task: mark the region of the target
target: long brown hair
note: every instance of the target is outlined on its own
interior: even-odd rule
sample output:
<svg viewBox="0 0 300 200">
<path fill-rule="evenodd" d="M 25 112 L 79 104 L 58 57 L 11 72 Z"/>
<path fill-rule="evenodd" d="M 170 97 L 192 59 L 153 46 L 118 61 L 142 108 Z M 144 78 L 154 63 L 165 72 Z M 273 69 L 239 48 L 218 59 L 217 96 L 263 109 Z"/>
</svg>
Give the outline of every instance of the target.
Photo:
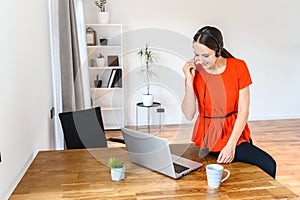
<svg viewBox="0 0 300 200">
<path fill-rule="evenodd" d="M 197 42 L 204 45 L 213 50 L 216 51 L 216 55 L 218 55 L 218 51 L 220 51 L 220 55 L 225 58 L 234 58 L 234 56 L 224 48 L 223 36 L 222 35 L 221 31 L 215 27 L 209 26 L 205 26 L 198 30 L 196 34 L 195 34 L 193 38 L 194 42 Z"/>
</svg>

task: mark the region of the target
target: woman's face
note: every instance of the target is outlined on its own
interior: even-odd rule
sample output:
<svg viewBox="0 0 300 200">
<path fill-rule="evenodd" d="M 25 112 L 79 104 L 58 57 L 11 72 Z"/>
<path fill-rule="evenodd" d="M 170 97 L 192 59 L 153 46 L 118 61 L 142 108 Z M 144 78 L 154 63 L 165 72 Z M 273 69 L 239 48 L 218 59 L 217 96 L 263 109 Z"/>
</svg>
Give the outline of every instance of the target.
<svg viewBox="0 0 300 200">
<path fill-rule="evenodd" d="M 196 64 L 200 64 L 204 67 L 202 68 L 208 69 L 213 68 L 215 65 L 217 58 L 215 55 L 215 51 L 211 49 L 204 45 L 194 41 L 193 46 L 195 56 L 194 57 Z"/>
</svg>

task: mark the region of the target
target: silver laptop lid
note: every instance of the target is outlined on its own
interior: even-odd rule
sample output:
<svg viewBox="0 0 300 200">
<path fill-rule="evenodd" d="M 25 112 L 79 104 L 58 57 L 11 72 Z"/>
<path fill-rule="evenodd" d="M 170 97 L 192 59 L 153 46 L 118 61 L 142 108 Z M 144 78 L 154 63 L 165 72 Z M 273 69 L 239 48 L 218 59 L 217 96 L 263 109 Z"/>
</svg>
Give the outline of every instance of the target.
<svg viewBox="0 0 300 200">
<path fill-rule="evenodd" d="M 175 172 L 170 151 L 169 146 L 167 139 L 162 138 L 148 134 L 143 133 L 136 131 L 130 129 L 122 128 L 122 132 L 126 145 L 129 156 L 132 162 L 143 166 L 155 171 L 157 171 L 169 176 L 176 178 Z"/>
</svg>

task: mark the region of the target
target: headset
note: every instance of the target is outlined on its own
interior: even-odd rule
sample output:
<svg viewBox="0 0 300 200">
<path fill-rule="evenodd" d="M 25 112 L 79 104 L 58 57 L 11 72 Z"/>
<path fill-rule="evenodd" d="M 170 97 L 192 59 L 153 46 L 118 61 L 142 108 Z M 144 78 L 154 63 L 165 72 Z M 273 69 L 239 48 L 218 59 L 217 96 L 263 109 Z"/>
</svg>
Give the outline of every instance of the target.
<svg viewBox="0 0 300 200">
<path fill-rule="evenodd" d="M 213 39 L 215 42 L 217 46 L 217 48 L 215 56 L 217 57 L 221 56 L 221 50 L 222 50 L 218 41 L 216 37 L 212 34 L 204 31 L 201 31 L 197 33 L 200 35 L 206 35 Z"/>
</svg>

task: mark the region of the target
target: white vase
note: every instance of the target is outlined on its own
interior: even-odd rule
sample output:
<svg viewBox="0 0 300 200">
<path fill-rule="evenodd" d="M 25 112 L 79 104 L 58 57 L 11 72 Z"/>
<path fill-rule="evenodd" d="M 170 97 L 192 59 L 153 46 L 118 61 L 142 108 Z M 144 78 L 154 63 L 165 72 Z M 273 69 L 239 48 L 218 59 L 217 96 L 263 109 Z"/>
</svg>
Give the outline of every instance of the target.
<svg viewBox="0 0 300 200">
<path fill-rule="evenodd" d="M 107 12 L 98 12 L 98 22 L 101 24 L 107 24 L 109 21 L 109 13 Z"/>
<path fill-rule="evenodd" d="M 142 101 L 144 106 L 151 106 L 153 104 L 153 100 L 154 98 L 152 94 L 143 94 L 142 97 Z"/>
<path fill-rule="evenodd" d="M 96 61 L 98 67 L 104 67 L 105 65 L 105 58 L 97 58 Z"/>
<path fill-rule="evenodd" d="M 121 167 L 123 168 L 111 168 L 111 177 L 113 181 L 119 181 L 125 179 L 125 166 Z"/>
</svg>

